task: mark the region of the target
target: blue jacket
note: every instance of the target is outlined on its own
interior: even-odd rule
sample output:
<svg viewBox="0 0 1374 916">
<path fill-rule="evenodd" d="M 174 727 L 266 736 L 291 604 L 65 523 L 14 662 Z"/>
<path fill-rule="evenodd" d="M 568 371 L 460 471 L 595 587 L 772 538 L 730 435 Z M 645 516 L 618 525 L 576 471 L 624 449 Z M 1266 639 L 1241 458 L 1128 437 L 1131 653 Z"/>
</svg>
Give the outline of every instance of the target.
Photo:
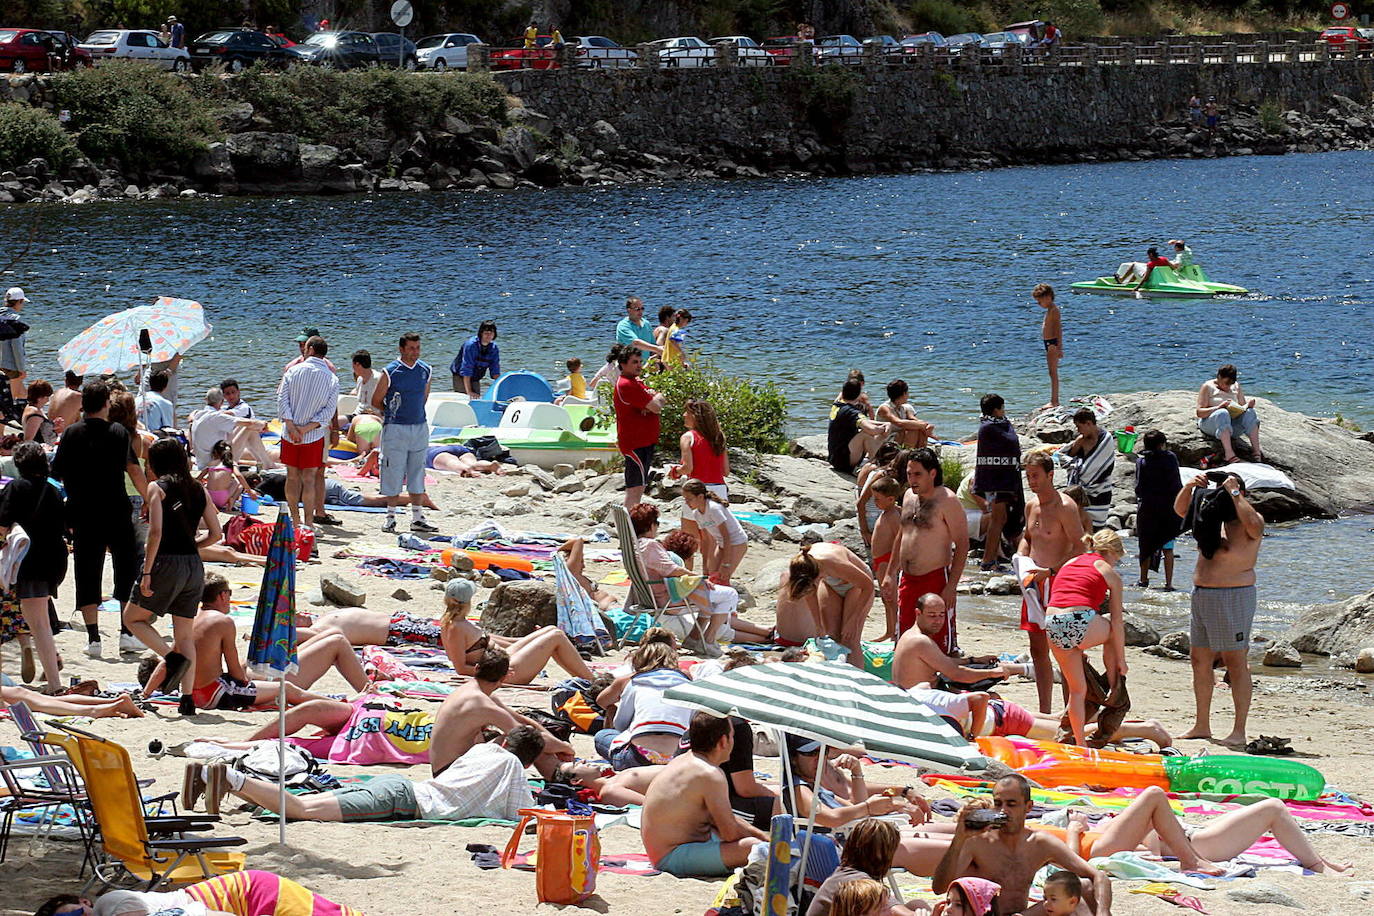
<svg viewBox="0 0 1374 916">
<path fill-rule="evenodd" d="M 494 341 L 484 348 L 480 343 L 477 335 L 473 335 L 462 346 L 459 353 L 452 362 L 449 372 L 453 375 L 478 379 L 489 373 L 492 378 L 500 376 L 499 347 Z"/>
</svg>

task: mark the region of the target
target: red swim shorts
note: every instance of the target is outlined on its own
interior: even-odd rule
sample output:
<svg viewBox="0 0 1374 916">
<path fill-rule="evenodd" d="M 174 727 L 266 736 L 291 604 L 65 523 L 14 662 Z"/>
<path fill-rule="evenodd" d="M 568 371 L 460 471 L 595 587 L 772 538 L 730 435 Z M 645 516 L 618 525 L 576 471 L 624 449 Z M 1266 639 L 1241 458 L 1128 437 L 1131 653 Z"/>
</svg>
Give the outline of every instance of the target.
<svg viewBox="0 0 1374 916">
<path fill-rule="evenodd" d="M 928 593 L 942 594 L 948 582 L 948 568 L 938 568 L 919 575 L 901 573 L 898 594 L 899 605 L 898 618 L 898 635 L 915 626 L 917 602 L 921 595 Z M 955 643 L 955 607 L 951 604 L 947 609 L 945 625 L 934 638 L 943 653 L 951 654 Z"/>
<path fill-rule="evenodd" d="M 306 443 L 296 443 L 281 439 L 280 459 L 284 465 L 299 469 L 309 469 L 322 468 L 324 464 L 324 453 L 327 440 L 322 440 Z"/>
<path fill-rule="evenodd" d="M 1034 717 L 1028 710 L 1013 702 L 1005 700 L 993 700 L 989 705 L 995 719 L 993 736 L 1027 736 L 1034 726 Z"/>
<path fill-rule="evenodd" d="M 1032 633 L 1044 633 L 1043 627 L 1030 621 L 1028 615 L 1028 610 L 1024 596 L 1021 604 L 1020 629 Z M 1038 584 L 1038 591 L 1042 598 L 1042 608 L 1048 606 L 1048 599 L 1050 594 L 1054 576 L 1053 571 L 1049 577 Z"/>
</svg>

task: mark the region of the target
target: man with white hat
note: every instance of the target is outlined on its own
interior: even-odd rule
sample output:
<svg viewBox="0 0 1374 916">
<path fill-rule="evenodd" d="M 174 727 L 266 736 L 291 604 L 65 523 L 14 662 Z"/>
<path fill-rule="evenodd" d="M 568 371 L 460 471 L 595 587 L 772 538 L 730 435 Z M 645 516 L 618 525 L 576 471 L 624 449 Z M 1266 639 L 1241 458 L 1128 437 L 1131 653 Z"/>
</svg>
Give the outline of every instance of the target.
<svg viewBox="0 0 1374 916">
<path fill-rule="evenodd" d="M 0 390 L 0 411 L 5 419 L 19 419 L 26 404 L 26 333 L 29 325 L 20 318 L 20 313 L 29 301 L 23 289 L 16 286 L 6 290 L 3 306 L 0 310 L 0 368 L 9 382 L 6 390 Z"/>
</svg>

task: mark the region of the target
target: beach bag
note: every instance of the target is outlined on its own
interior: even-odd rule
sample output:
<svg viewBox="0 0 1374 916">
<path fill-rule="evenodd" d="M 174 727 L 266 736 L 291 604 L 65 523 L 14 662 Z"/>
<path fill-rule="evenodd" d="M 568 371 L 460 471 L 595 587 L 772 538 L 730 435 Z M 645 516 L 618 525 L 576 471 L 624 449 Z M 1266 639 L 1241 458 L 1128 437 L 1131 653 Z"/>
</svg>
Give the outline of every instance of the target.
<svg viewBox="0 0 1374 916">
<path fill-rule="evenodd" d="M 285 765 L 284 772 L 287 783 L 293 785 L 320 771 L 320 764 L 311 754 L 300 748 L 288 744 L 282 753 L 275 743 L 264 743 L 256 746 L 234 762 L 233 767 L 247 775 L 273 782 L 277 781 L 283 757 Z"/>
<path fill-rule="evenodd" d="M 223 541 L 226 547 L 236 550 L 244 550 L 243 532 L 249 527 L 260 522 L 247 514 L 240 513 L 231 518 L 223 530 Z"/>
<path fill-rule="evenodd" d="M 471 449 L 478 459 L 489 461 L 504 461 L 509 455 L 509 451 L 493 436 L 488 435 L 473 438 L 464 443 L 465 447 Z"/>
<path fill-rule="evenodd" d="M 591 681 L 583 678 L 572 678 L 560 682 L 551 692 L 551 705 L 554 713 L 570 722 L 573 727 L 583 734 L 593 734 L 606 727 L 605 711 L 596 703 Z"/>
<path fill-rule="evenodd" d="M 244 552 L 260 556 L 267 556 L 270 546 L 274 525 L 264 522 L 255 522 L 243 528 L 241 533 Z M 314 532 L 308 529 L 298 529 L 295 533 L 295 545 L 297 557 L 301 563 L 310 560 L 316 541 Z"/>
<path fill-rule="evenodd" d="M 536 887 L 539 903 L 579 904 L 594 894 L 600 857 L 600 844 L 594 816 L 571 815 L 565 812 L 540 809 L 520 809 L 522 819 L 516 827 L 501 856 L 501 867 L 510 868 L 527 825 L 533 818 L 536 822 L 537 843 L 535 859 Z"/>
</svg>

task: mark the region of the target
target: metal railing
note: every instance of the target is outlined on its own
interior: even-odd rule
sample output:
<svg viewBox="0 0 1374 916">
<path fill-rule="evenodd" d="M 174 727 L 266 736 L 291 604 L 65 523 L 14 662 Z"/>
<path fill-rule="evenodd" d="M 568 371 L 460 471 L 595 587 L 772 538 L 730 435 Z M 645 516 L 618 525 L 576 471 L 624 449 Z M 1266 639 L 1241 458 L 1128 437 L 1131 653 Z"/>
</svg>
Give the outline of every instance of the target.
<svg viewBox="0 0 1374 916">
<path fill-rule="evenodd" d="M 955 69 L 1050 67 L 1145 66 L 1319 62 L 1356 57 L 1321 41 L 1300 41 L 1208 44 L 1173 40 L 1153 43 L 1104 45 L 1070 44 L 1048 48 L 1010 44 L 1001 48 L 967 45 L 954 49 L 928 44 L 895 48 L 872 44 L 859 48 L 819 47 L 809 42 L 745 49 L 725 41 L 709 47 L 668 48 L 652 43 L 625 49 L 626 54 L 612 61 L 589 57 L 571 44 L 558 49 L 499 48 L 479 45 L 468 46 L 468 69 L 474 71 L 631 68 L 692 70 L 790 66 L 795 67 L 841 66 L 870 68 Z"/>
</svg>

